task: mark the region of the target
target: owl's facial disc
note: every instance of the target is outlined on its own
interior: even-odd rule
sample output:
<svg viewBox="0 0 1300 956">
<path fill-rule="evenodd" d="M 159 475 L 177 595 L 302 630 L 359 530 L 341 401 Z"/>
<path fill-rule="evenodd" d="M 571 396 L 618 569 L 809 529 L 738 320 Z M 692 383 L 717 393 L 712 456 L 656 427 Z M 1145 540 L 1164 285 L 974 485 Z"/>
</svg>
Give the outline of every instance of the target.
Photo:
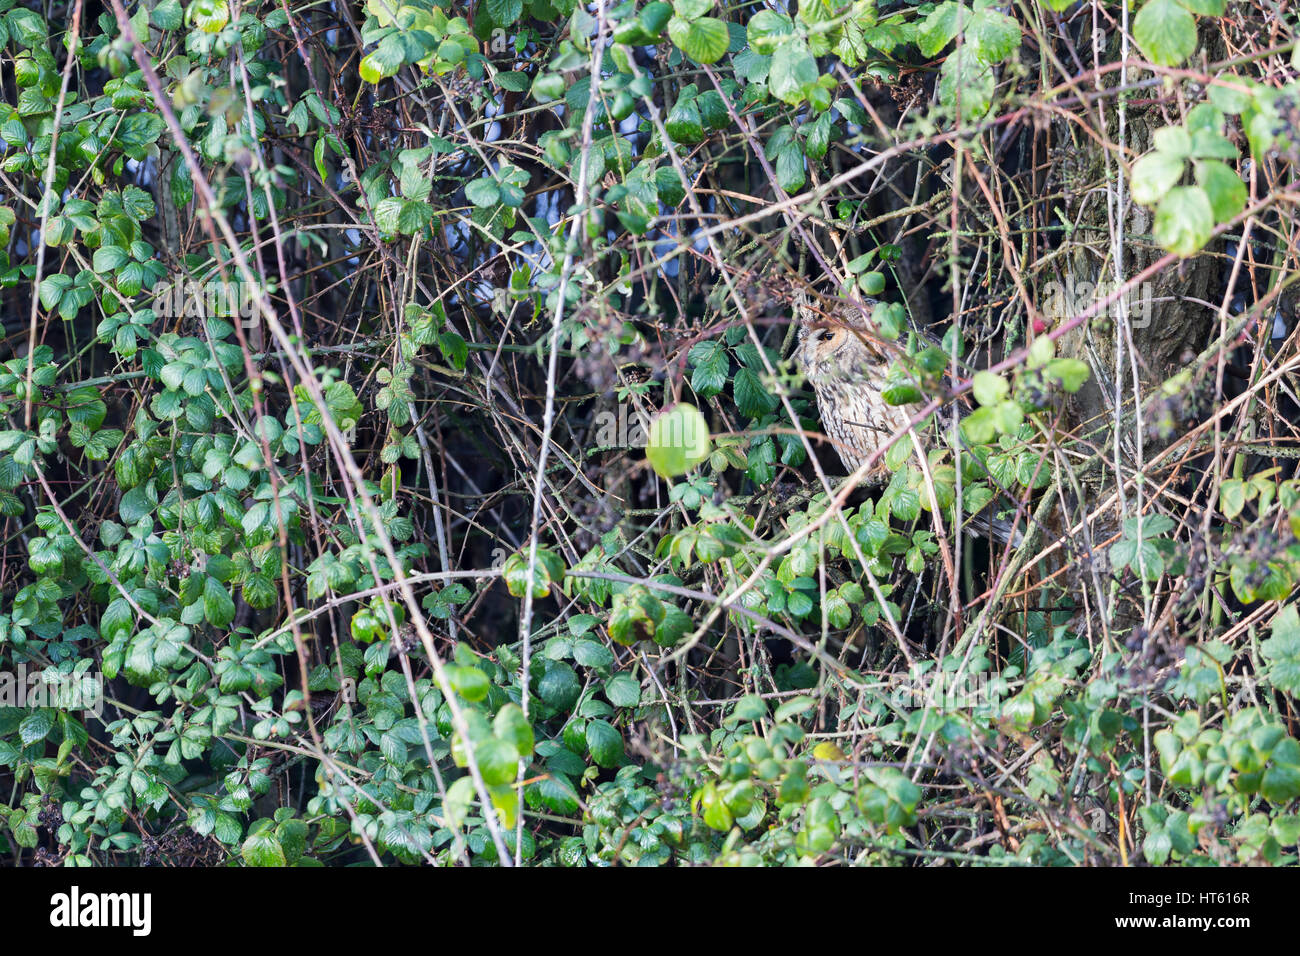
<svg viewBox="0 0 1300 956">
<path fill-rule="evenodd" d="M 808 323 L 801 329 L 804 348 L 809 364 L 818 365 L 823 364 L 849 341 L 850 331 L 843 326 L 824 322 L 820 323 Z"/>
<path fill-rule="evenodd" d="M 827 360 L 842 348 L 847 342 L 851 332 L 843 326 L 827 325 L 813 330 L 814 350 L 816 358 L 819 363 Z"/>
</svg>

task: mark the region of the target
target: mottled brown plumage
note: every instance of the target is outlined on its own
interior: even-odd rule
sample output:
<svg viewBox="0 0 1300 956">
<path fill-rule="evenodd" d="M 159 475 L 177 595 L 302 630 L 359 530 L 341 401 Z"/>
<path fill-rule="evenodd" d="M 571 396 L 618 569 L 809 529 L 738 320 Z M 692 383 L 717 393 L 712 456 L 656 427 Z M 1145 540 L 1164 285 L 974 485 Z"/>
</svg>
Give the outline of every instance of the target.
<svg viewBox="0 0 1300 956">
<path fill-rule="evenodd" d="M 887 405 L 881 397 L 891 358 L 874 336 L 869 323 L 870 315 L 855 308 L 840 309 L 835 315 L 820 314 L 801 302 L 795 309 L 799 325 L 796 362 L 814 389 L 825 435 L 832 441 L 846 469 L 851 473 L 894 435 L 904 430 L 911 416 L 905 407 Z M 882 454 L 865 478 L 874 484 L 888 477 Z M 878 303 L 867 299 L 868 310 Z"/>
<path fill-rule="evenodd" d="M 898 434 L 905 431 L 918 406 L 889 406 L 882 397 L 893 356 L 874 332 L 870 323 L 871 311 L 879 303 L 865 299 L 866 312 L 845 306 L 831 314 L 818 312 L 801 300 L 795 307 L 799 327 L 795 361 L 814 389 L 825 434 L 833 443 L 845 468 L 851 473 Z M 965 533 L 978 536 L 989 532 L 1000 541 L 1019 545 L 1022 535 L 1011 523 L 994 516 L 995 507 L 986 507 L 978 517 L 968 518 L 963 527 Z M 883 452 L 865 475 L 864 483 L 878 485 L 891 477 Z M 924 449 L 930 449 L 927 432 L 919 429 L 916 434 Z M 1003 508 L 1011 504 L 1000 499 Z"/>
</svg>

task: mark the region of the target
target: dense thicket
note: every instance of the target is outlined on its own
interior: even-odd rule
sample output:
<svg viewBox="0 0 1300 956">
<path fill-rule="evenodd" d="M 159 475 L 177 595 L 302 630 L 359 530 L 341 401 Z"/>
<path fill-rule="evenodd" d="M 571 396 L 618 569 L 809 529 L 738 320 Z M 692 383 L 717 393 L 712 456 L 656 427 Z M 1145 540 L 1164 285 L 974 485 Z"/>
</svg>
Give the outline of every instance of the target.
<svg viewBox="0 0 1300 956">
<path fill-rule="evenodd" d="M 1289 602 L 1300 570 L 1294 282 L 1298 67 L 1292 15 L 1263 0 L 1090 0 L 811 0 L 783 3 L 365 0 L 364 4 L 150 0 L 0 3 L 0 359 L 0 781 L 8 800 L 3 857 L 20 864 L 935 863 L 1291 862 L 1300 833 L 1300 617 Z M 886 400 L 909 409 L 916 427 L 882 447 L 883 484 L 847 482 L 791 353 L 796 303 L 833 320 L 870 300 Z M 1018 529 L 1010 544 L 978 534 L 989 516 Z"/>
</svg>

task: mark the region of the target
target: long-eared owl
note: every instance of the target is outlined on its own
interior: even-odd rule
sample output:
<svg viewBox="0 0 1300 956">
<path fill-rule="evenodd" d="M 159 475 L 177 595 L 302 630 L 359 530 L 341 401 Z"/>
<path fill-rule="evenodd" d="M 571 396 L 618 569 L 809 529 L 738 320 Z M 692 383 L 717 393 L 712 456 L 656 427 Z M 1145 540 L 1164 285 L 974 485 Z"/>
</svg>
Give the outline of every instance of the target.
<svg viewBox="0 0 1300 956">
<path fill-rule="evenodd" d="M 865 299 L 866 311 L 846 306 L 831 314 L 822 314 L 804 300 L 797 302 L 798 342 L 795 354 L 797 364 L 815 390 L 822 425 L 847 470 L 851 473 L 893 436 L 904 430 L 915 409 L 885 404 L 883 393 L 891 358 L 870 326 L 870 311 L 879 303 Z M 883 454 L 865 477 L 868 482 L 878 482 L 888 477 Z"/>
</svg>

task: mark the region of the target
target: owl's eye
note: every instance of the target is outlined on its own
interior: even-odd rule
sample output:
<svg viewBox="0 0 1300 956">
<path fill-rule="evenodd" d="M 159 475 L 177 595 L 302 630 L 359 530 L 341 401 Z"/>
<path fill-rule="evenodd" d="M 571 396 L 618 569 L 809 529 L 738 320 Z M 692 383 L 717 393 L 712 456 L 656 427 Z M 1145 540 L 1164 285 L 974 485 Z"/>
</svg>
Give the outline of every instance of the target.
<svg viewBox="0 0 1300 956">
<path fill-rule="evenodd" d="M 818 341 L 823 342 L 829 341 L 833 338 L 834 334 L 833 330 L 829 329 L 823 329 L 818 332 L 817 339 Z"/>
</svg>

